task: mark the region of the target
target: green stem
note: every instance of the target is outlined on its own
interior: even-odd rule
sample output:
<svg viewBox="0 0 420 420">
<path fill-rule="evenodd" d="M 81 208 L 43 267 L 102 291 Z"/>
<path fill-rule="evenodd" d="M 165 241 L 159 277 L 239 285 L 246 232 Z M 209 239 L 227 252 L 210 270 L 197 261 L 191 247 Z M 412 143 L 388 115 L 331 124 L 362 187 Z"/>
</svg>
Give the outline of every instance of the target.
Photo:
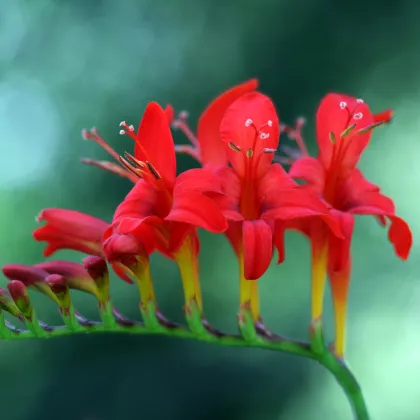
<svg viewBox="0 0 420 420">
<path fill-rule="evenodd" d="M 368 411 L 360 387 L 352 373 L 346 364 L 325 347 L 313 347 L 313 344 L 276 335 L 266 331 L 263 325 L 259 324 L 256 334 L 251 337 L 225 333 L 215 329 L 204 320 L 202 327 L 206 329 L 205 335 L 197 328 L 191 329 L 185 326 L 166 321 L 157 311 L 156 315 L 159 322 L 160 328 L 148 326 L 144 323 L 133 321 L 121 316 L 114 308 L 113 317 L 116 322 L 110 322 L 111 307 L 107 306 L 104 322 L 89 321 L 78 314 L 75 320 L 73 310 L 71 319 L 67 319 L 68 325 L 58 326 L 46 326 L 42 323 L 42 334 L 40 330 L 41 326 L 24 330 L 18 329 L 9 323 L 4 324 L 8 331 L 1 334 L 4 340 L 15 340 L 31 338 L 50 338 L 85 333 L 118 333 L 138 335 L 162 335 L 190 339 L 212 343 L 223 346 L 258 348 L 298 355 L 316 360 L 331 372 L 345 392 L 355 415 L 356 420 L 369 420 Z M 194 318 L 199 317 L 201 313 L 198 309 Z M 73 323 L 77 323 L 76 329 Z M 315 334 L 311 335 L 311 341 Z"/>
<path fill-rule="evenodd" d="M 352 408 L 356 420 L 369 420 L 368 410 L 360 387 L 356 379 L 344 361 L 338 359 L 335 355 L 330 352 L 325 352 L 318 360 L 320 364 L 327 368 L 334 376 L 344 391 Z"/>
</svg>

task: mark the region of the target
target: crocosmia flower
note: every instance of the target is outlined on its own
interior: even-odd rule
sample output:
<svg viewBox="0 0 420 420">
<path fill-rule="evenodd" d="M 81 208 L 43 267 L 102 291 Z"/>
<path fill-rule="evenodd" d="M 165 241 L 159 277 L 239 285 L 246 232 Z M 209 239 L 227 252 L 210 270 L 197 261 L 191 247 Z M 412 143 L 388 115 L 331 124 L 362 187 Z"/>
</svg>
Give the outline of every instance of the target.
<svg viewBox="0 0 420 420">
<path fill-rule="evenodd" d="M 396 215 L 393 201 L 380 192 L 380 188 L 367 180 L 356 166 L 362 153 L 368 144 L 374 128 L 389 121 L 392 114 L 389 110 L 375 116 L 363 100 L 333 93 L 326 96 L 321 102 L 316 115 L 316 130 L 319 153 L 317 158 L 303 157 L 296 161 L 290 169 L 290 176 L 306 181 L 306 187 L 324 200 L 331 208 L 330 212 L 341 228 L 344 238 L 335 237 L 319 220 L 306 219 L 297 222 L 293 225 L 310 238 L 312 246 L 312 280 L 313 290 L 312 315 L 313 321 L 321 318 L 325 279 L 328 274 L 332 291 L 336 326 L 335 352 L 340 356 L 344 354 L 346 314 L 351 266 L 350 247 L 354 223 L 354 215 L 375 215 L 385 228 L 389 222 L 388 238 L 394 248 L 396 255 L 404 260 L 408 257 L 412 242 L 411 232 L 406 222 Z"/>
<path fill-rule="evenodd" d="M 128 154 L 122 161 L 139 179 L 122 203 L 116 209 L 111 226 L 105 233 L 104 238 L 105 244 L 115 235 L 134 235 L 145 243 L 145 247 L 151 249 L 155 246 L 164 254 L 177 260 L 182 267 L 180 271 L 188 269 L 184 266 L 192 264 L 191 257 L 198 253 L 198 240 L 195 229 L 200 227 L 214 233 L 226 231 L 227 223 L 217 204 L 210 195 L 222 194 L 222 183 L 212 172 L 202 169 L 192 169 L 177 176 L 174 144 L 167 115 L 157 103 L 150 103 L 146 109 L 137 132 L 123 121 L 121 133 L 130 136 L 135 142 L 134 157 Z M 190 298 L 194 297 L 199 300 L 199 291 L 191 292 Z"/>
</svg>

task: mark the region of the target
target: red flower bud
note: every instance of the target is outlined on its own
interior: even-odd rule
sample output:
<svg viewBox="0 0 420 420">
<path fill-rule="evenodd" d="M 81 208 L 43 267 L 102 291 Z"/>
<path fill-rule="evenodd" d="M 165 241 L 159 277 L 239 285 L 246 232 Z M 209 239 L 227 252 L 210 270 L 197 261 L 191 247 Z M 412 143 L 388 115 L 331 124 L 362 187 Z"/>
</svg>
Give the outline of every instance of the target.
<svg viewBox="0 0 420 420">
<path fill-rule="evenodd" d="M 9 291 L 16 305 L 22 313 L 25 318 L 30 319 L 32 318 L 32 313 L 33 309 L 31 304 L 29 295 L 26 287 L 23 282 L 16 280 L 11 280 L 7 286 Z"/>
</svg>

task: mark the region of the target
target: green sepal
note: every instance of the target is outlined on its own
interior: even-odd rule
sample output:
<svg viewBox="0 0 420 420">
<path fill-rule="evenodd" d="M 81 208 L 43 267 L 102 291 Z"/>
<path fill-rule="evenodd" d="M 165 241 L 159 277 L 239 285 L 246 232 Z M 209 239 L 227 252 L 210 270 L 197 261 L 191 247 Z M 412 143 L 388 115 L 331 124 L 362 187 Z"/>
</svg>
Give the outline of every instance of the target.
<svg viewBox="0 0 420 420">
<path fill-rule="evenodd" d="M 257 332 L 254 318 L 252 313 L 251 308 L 250 302 L 246 302 L 240 306 L 240 311 L 238 315 L 238 324 L 241 335 L 245 341 L 250 342 L 258 342 L 258 336 Z"/>
<path fill-rule="evenodd" d="M 100 316 L 105 330 L 115 328 L 116 324 L 116 320 L 113 314 L 113 309 L 112 302 L 108 300 L 105 304 L 101 303 L 99 304 Z"/>
<path fill-rule="evenodd" d="M 199 307 L 195 298 L 190 300 L 188 304 L 184 307 L 185 316 L 188 327 L 193 334 L 198 337 L 204 337 L 210 334 L 203 322 L 203 316 L 202 312 Z"/>
<path fill-rule="evenodd" d="M 6 339 L 10 338 L 11 334 L 12 334 L 8 327 L 7 327 L 5 323 L 5 319 L 3 310 L 0 309 L 0 338 L 5 339 Z"/>
<path fill-rule="evenodd" d="M 160 323 L 157 314 L 157 310 L 156 303 L 152 300 L 150 300 L 146 303 L 141 302 L 139 305 L 140 311 L 145 325 L 148 330 L 154 332 L 162 331 L 164 328 Z"/>
<path fill-rule="evenodd" d="M 22 319 L 22 315 L 21 312 L 13 300 L 8 291 L 2 288 L 0 288 L 0 309 L 2 309 L 9 313 L 17 318 Z"/>
<path fill-rule="evenodd" d="M 317 319 L 312 321 L 309 328 L 309 332 L 310 344 L 311 348 L 314 353 L 319 355 L 323 354 L 327 350 L 325 344 L 324 339 L 323 326 L 322 319 Z"/>
</svg>

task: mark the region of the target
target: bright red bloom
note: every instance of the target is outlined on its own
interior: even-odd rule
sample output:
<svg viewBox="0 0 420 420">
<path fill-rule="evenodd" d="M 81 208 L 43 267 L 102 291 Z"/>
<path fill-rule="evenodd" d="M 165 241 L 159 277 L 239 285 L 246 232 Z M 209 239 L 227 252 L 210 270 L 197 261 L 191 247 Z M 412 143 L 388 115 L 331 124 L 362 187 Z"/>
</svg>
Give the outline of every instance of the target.
<svg viewBox="0 0 420 420">
<path fill-rule="evenodd" d="M 45 225 L 40 227 L 33 232 L 33 237 L 38 241 L 44 241 L 48 244 L 44 251 L 44 256 L 50 256 L 59 250 L 66 249 L 73 250 L 103 258 L 107 257 L 112 262 L 116 262 L 121 261 L 125 256 L 138 255 L 145 252 L 152 252 L 153 248 L 145 250 L 143 245 L 138 238 L 128 235 L 124 235 L 120 237 L 116 235 L 108 241 L 102 244 L 103 237 L 110 224 L 102 220 L 87 214 L 72 210 L 55 208 L 49 208 L 43 210 L 36 219 L 39 221 L 46 221 Z M 122 278 L 126 281 L 131 283 L 131 281 L 120 268 L 118 264 L 113 264 L 114 271 Z"/>
<path fill-rule="evenodd" d="M 376 215 L 385 227 L 387 218 L 391 223 L 388 235 L 396 254 L 403 259 L 407 259 L 412 243 L 412 235 L 407 223 L 395 214 L 395 208 L 391 199 L 381 194 L 379 187 L 369 182 L 356 167 L 362 153 L 369 142 L 373 128 L 390 120 L 393 111 L 388 110 L 375 116 L 362 100 L 338 94 L 328 94 L 321 102 L 316 116 L 318 152 L 318 158 L 304 157 L 296 161 L 289 171 L 291 176 L 305 181 L 308 189 L 322 197 L 331 207 L 331 213 L 341 227 L 345 239 L 340 239 L 331 235 L 318 221 L 302 220 L 293 225 L 311 238 L 315 269 L 313 282 L 319 285 L 313 287 L 316 295 L 313 310 L 313 318 L 320 317 L 322 312 L 323 280 L 327 268 L 331 284 L 336 315 L 337 352 L 342 355 L 344 344 L 344 329 L 348 287 L 350 276 L 350 245 L 352 237 L 355 214 Z"/>
<path fill-rule="evenodd" d="M 50 208 L 42 211 L 37 217 L 37 221 L 45 221 L 47 224 L 37 229 L 33 233 L 35 240 L 48 242 L 48 246 L 44 249 L 44 256 L 50 256 L 56 251 L 62 249 L 70 249 L 93 255 L 103 256 L 101 243 L 102 237 L 109 224 L 102 220 L 86 214 L 77 211 L 55 208 Z"/>
<path fill-rule="evenodd" d="M 225 195 L 221 200 L 226 218 L 231 222 L 228 236 L 238 254 L 243 254 L 245 279 L 254 280 L 262 276 L 271 262 L 275 229 L 274 219 L 288 220 L 300 217 L 318 215 L 329 221 L 328 209 L 318 198 L 299 187 L 286 173 L 279 164 L 271 164 L 279 142 L 279 121 L 273 104 L 269 98 L 256 92 L 243 95 L 228 108 L 221 123 L 221 136 L 231 167 L 225 167 L 218 170 L 218 174 L 224 182 Z M 279 240 L 276 245 L 281 245 L 283 240 Z"/>
<path fill-rule="evenodd" d="M 146 109 L 136 135 L 133 127 L 121 124 L 127 130 L 121 132 L 135 139 L 135 148 L 134 157 L 126 154 L 128 161 L 123 162 L 140 178 L 123 202 L 118 207 L 114 215 L 112 227 L 107 230 L 104 236 L 105 241 L 115 234 L 138 236 L 148 249 L 155 243 L 159 250 L 171 256 L 177 251 L 188 234 L 195 235 L 195 227 L 200 227 L 215 233 L 223 232 L 227 227 L 225 219 L 210 194 L 221 193 L 221 184 L 211 172 L 201 169 L 193 169 L 176 176 L 176 165 L 174 145 L 167 116 L 162 108 L 156 103 L 149 103 Z"/>
</svg>

